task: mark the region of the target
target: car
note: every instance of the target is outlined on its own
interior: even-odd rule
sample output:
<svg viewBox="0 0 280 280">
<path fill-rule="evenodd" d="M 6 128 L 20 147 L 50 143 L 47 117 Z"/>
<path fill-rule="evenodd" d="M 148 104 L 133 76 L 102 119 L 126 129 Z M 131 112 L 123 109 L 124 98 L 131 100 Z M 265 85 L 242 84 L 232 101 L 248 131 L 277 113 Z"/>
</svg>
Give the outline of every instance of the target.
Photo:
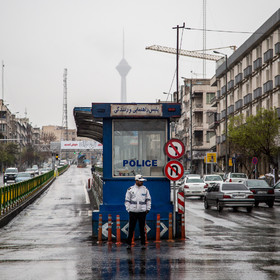
<svg viewBox="0 0 280 280">
<path fill-rule="evenodd" d="M 25 171 L 25 172 L 30 173 L 33 178 L 35 175 L 35 170 L 31 168 L 27 168 Z"/>
<path fill-rule="evenodd" d="M 207 186 L 211 186 L 219 182 L 221 182 L 219 183 L 223 182 L 223 180 L 221 176 L 219 175 L 214 174 L 210 174 L 208 175 L 204 175 L 202 178 L 205 183 L 209 185 Z"/>
<path fill-rule="evenodd" d="M 39 170 L 40 175 L 43 174 L 44 174 L 49 172 L 53 169 L 46 167 Z"/>
<path fill-rule="evenodd" d="M 275 197 L 275 201 L 280 202 L 280 180 L 278 181 L 277 181 L 273 188 L 274 188 Z"/>
<path fill-rule="evenodd" d="M 225 176 L 224 181 L 227 182 L 238 182 L 242 183 L 246 180 L 248 179 L 247 175 L 243 173 L 233 173 L 232 172 L 225 174 Z"/>
<path fill-rule="evenodd" d="M 201 178 L 195 177 L 186 177 L 183 183 L 179 189 L 179 191 L 183 191 L 185 197 L 196 196 L 198 196 L 202 198 L 204 197 L 207 186 Z"/>
<path fill-rule="evenodd" d="M 19 172 L 16 177 L 15 180 L 16 183 L 32 179 L 33 178 L 30 173 L 26 172 Z"/>
<path fill-rule="evenodd" d="M 197 174 L 188 174 L 184 177 L 189 178 L 201 178 L 201 175 Z"/>
<path fill-rule="evenodd" d="M 39 175 L 39 170 L 38 165 L 33 165 L 32 168 L 34 171 L 35 175 Z"/>
<path fill-rule="evenodd" d="M 254 194 L 246 187 L 244 183 L 222 182 L 224 183 L 217 183 L 213 186 L 208 188 L 205 194 L 204 201 L 204 208 L 208 210 L 211 206 L 215 206 L 220 213 L 224 207 L 233 207 L 236 211 L 237 207 L 246 207 L 247 212 L 251 212 L 255 203 Z"/>
<path fill-rule="evenodd" d="M 275 199 L 274 188 L 269 186 L 267 182 L 265 180 L 257 179 L 249 179 L 244 182 L 244 184 L 254 193 L 255 203 L 256 208 L 259 204 L 260 203 L 266 203 L 270 208 L 273 207 Z"/>
<path fill-rule="evenodd" d="M 18 168 L 14 167 L 9 167 L 11 168 L 7 168 L 4 174 L 3 179 L 3 183 L 15 182 L 16 175 L 18 174 Z"/>
</svg>

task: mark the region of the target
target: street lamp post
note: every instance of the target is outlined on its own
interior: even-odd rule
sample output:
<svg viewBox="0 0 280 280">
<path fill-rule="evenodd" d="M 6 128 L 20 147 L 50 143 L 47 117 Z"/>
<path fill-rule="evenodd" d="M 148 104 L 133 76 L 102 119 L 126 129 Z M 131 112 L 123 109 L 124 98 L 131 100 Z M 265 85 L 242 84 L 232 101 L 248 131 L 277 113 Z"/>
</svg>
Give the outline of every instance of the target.
<svg viewBox="0 0 280 280">
<path fill-rule="evenodd" d="M 227 124 L 228 120 L 227 113 L 227 75 L 228 69 L 227 54 L 222 53 L 217 51 L 212 51 L 215 53 L 219 54 L 224 55 L 225 59 L 226 66 L 225 81 L 225 143 L 225 161 L 226 165 L 225 170 L 226 174 L 228 171 L 228 147 L 227 130 Z"/>
</svg>

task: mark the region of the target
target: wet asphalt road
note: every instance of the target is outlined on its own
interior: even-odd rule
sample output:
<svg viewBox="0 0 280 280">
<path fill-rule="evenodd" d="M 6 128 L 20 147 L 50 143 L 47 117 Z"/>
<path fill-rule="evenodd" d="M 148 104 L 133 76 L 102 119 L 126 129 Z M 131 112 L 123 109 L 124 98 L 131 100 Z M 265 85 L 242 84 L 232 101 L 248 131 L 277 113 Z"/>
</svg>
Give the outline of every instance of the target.
<svg viewBox="0 0 280 280">
<path fill-rule="evenodd" d="M 279 244 L 280 234 L 280 204 L 276 204 L 272 209 L 264 205 L 254 209 L 251 214 L 241 209 L 235 213 L 232 209 L 225 209 L 220 215 L 215 208 L 205 211 L 201 199 L 186 199 L 186 240 L 170 243 L 163 241 L 158 244 L 150 241 L 147 250 L 141 250 L 138 242 L 132 250 L 128 253 L 124 244 L 119 247 L 105 243 L 98 245 L 91 238 L 91 226 L 90 205 L 86 197 L 85 185 L 90 175 L 90 169 L 82 169 L 72 166 L 69 170 L 57 179 L 48 190 L 32 205 L 27 208 L 10 223 L 0 230 L 0 279 L 129 279 L 237 279 L 280 279 L 280 248 Z"/>
</svg>

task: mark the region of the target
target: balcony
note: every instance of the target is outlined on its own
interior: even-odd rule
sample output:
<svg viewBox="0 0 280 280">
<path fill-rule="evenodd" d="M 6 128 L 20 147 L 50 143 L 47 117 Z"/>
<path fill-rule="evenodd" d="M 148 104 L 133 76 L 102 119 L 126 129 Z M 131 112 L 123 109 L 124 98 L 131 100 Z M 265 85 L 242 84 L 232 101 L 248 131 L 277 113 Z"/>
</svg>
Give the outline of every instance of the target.
<svg viewBox="0 0 280 280">
<path fill-rule="evenodd" d="M 230 105 L 232 106 L 229 106 L 227 111 L 228 115 L 233 113 L 234 111 L 234 105 Z"/>
<path fill-rule="evenodd" d="M 226 140 L 226 135 L 224 133 L 221 137 L 221 143 L 225 142 Z"/>
<path fill-rule="evenodd" d="M 199 112 L 203 111 L 203 104 L 201 103 L 197 103 L 193 104 L 193 111 L 195 112 Z"/>
<path fill-rule="evenodd" d="M 217 92 L 217 98 L 218 100 L 221 96 L 221 91 L 219 89 Z"/>
<path fill-rule="evenodd" d="M 203 129 L 203 123 L 201 122 L 195 122 L 193 125 L 193 130 L 196 131 L 202 131 Z"/>
<path fill-rule="evenodd" d="M 248 67 L 244 69 L 244 78 L 246 78 L 252 74 L 252 65 L 248 66 Z"/>
<path fill-rule="evenodd" d="M 195 146 L 199 147 L 203 146 L 203 141 L 199 140 L 195 140 L 193 144 L 193 146 Z"/>
<path fill-rule="evenodd" d="M 268 81 L 264 84 L 263 85 L 263 92 L 266 93 L 270 91 L 272 91 L 273 87 L 273 82 L 274 81 L 270 80 Z"/>
<path fill-rule="evenodd" d="M 262 94 L 262 89 L 263 88 L 259 87 L 253 91 L 253 93 L 254 99 L 255 99 L 259 98 Z"/>
<path fill-rule="evenodd" d="M 216 143 L 219 144 L 221 143 L 221 139 L 220 141 L 221 137 L 220 136 L 216 136 Z"/>
<path fill-rule="evenodd" d="M 228 83 L 228 90 L 231 90 L 234 86 L 234 80 L 230 80 Z"/>
<path fill-rule="evenodd" d="M 262 58 L 261 57 L 257 59 L 256 59 L 253 64 L 254 66 L 254 71 L 259 70 L 257 69 L 261 68 L 262 64 Z"/>
<path fill-rule="evenodd" d="M 236 102 L 235 103 L 235 110 L 236 110 L 240 109 L 243 105 L 243 101 L 244 100 L 240 99 Z"/>
<path fill-rule="evenodd" d="M 280 75 L 276 75 L 278 76 L 275 76 L 275 87 L 279 87 L 280 85 Z"/>
<path fill-rule="evenodd" d="M 244 106 L 251 102 L 252 102 L 252 93 L 250 93 L 245 96 L 244 97 Z"/>
<path fill-rule="evenodd" d="M 235 83 L 236 85 L 240 83 L 242 80 L 242 75 L 243 77 L 242 73 L 239 73 L 239 74 L 235 76 Z"/>
<path fill-rule="evenodd" d="M 221 90 L 221 95 L 224 95 L 226 92 L 226 86 L 223 86 Z"/>
<path fill-rule="evenodd" d="M 219 122 L 217 120 L 217 115 L 219 115 L 215 112 L 213 113 L 209 116 L 209 128 L 212 129 L 216 128 L 216 126 L 217 126 Z"/>
<path fill-rule="evenodd" d="M 267 50 L 264 54 L 264 63 L 266 63 L 273 59 L 273 49 L 271 49 Z"/>
<path fill-rule="evenodd" d="M 226 114 L 226 110 L 222 110 L 224 111 L 221 111 L 221 119 L 225 118 Z"/>
<path fill-rule="evenodd" d="M 280 54 L 280 42 L 279 42 L 275 44 L 275 53 L 276 55 Z"/>
</svg>

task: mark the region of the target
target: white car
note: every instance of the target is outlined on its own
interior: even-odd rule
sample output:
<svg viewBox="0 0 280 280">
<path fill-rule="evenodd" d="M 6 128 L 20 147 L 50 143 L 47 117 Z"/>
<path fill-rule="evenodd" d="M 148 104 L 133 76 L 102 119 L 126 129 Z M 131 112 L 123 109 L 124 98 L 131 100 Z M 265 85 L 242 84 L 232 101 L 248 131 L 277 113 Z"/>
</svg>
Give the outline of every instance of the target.
<svg viewBox="0 0 280 280">
<path fill-rule="evenodd" d="M 205 193 L 206 190 L 208 186 L 204 182 L 201 178 L 193 177 L 189 177 L 191 178 L 185 178 L 184 182 L 181 187 L 181 191 L 184 191 L 184 195 L 185 197 L 194 196 L 199 196 L 202 198 L 204 197 Z"/>
<path fill-rule="evenodd" d="M 243 173 L 233 173 L 231 172 L 225 175 L 225 180 L 223 181 L 228 182 L 237 182 L 242 183 L 248 179 L 247 175 Z"/>
<path fill-rule="evenodd" d="M 209 187 L 215 184 L 216 183 L 222 183 L 223 181 L 222 177 L 219 175 L 214 174 L 210 174 L 208 175 L 204 175 L 202 179 L 203 179 L 204 183 L 206 183 L 208 186 Z"/>
</svg>

